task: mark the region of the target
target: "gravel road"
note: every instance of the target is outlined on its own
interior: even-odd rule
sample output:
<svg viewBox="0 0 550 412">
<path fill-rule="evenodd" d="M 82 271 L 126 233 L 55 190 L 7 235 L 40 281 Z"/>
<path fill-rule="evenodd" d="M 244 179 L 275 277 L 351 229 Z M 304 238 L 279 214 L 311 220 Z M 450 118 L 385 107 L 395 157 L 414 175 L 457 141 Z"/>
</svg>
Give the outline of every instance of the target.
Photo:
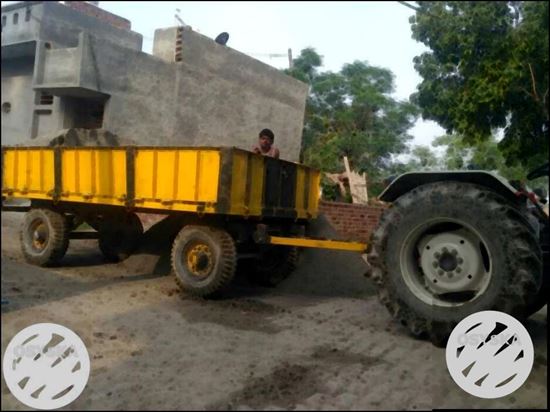
<svg viewBox="0 0 550 412">
<path fill-rule="evenodd" d="M 546 308 L 532 317 L 526 325 L 534 341 L 536 354 L 534 368 L 527 382 L 512 395 L 496 400 L 478 399 L 462 391 L 452 380 L 445 367 L 445 351 L 409 336 L 401 326 L 394 323 L 374 295 L 374 289 L 362 275 L 363 268 L 358 256 L 348 252 L 305 251 L 295 274 L 276 289 L 255 288 L 239 277 L 224 299 L 211 301 L 196 300 L 180 294 L 167 270 L 161 247 L 117 264 L 104 264 L 94 240 L 73 241 L 62 267 L 43 269 L 25 264 L 19 251 L 18 230 L 22 215 L 3 212 L 2 217 L 2 298 L 9 301 L 2 309 L 2 355 L 11 337 L 32 323 L 53 322 L 69 327 L 81 337 L 87 346 L 91 360 L 91 374 L 87 387 L 77 400 L 64 409 L 73 410 L 98 409 L 194 410 L 255 409 L 269 410 L 342 409 L 521 408 L 547 408 L 547 359 Z M 7 411 L 28 409 L 11 396 L 2 378 L 2 408 Z"/>
</svg>

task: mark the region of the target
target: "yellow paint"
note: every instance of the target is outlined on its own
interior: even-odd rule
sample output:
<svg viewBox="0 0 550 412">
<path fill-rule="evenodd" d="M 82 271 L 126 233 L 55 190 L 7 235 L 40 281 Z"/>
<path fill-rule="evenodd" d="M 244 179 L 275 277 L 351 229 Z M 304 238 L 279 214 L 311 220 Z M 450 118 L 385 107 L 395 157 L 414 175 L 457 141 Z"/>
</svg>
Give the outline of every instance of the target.
<svg viewBox="0 0 550 412">
<path fill-rule="evenodd" d="M 318 210 L 320 191 L 320 172 L 313 169 L 309 169 L 308 172 L 310 175 L 310 182 L 309 187 L 310 185 L 308 208 L 308 212 L 311 218 L 316 218 L 318 214 Z"/>
<path fill-rule="evenodd" d="M 260 216 L 262 213 L 262 202 L 263 186 L 264 164 L 264 160 L 263 156 L 251 154 L 249 158 L 250 162 L 251 172 L 250 170 L 251 182 L 250 202 L 249 211 L 250 215 L 256 216 Z"/>
<path fill-rule="evenodd" d="M 126 180 L 125 149 L 66 149 L 62 151 L 62 191 L 60 200 L 91 203 L 96 204 L 124 205 L 124 197 L 126 193 Z"/>
<path fill-rule="evenodd" d="M 230 213 L 240 215 L 248 215 L 248 205 L 245 201 L 246 195 L 246 188 L 248 168 L 248 155 L 244 152 L 235 152 L 233 155 L 232 180 L 231 195 L 231 204 Z"/>
<path fill-rule="evenodd" d="M 296 195 L 296 201 L 295 206 L 298 214 L 298 218 L 307 218 L 307 211 L 303 208 L 305 207 L 304 202 L 305 178 L 306 172 L 304 168 L 300 166 L 297 169 Z"/>
<path fill-rule="evenodd" d="M 155 208 L 188 211 L 197 211 L 197 203 L 209 203 L 213 204 L 217 202 L 218 180 L 219 175 L 220 153 L 217 149 L 208 150 L 157 148 L 153 149 L 137 149 L 135 164 L 136 173 L 135 196 L 137 206 Z M 204 210 L 213 212 L 213 207 L 208 207 Z M 178 202 L 188 202 L 183 204 Z"/>
<path fill-rule="evenodd" d="M 172 148 L 168 147 L 148 148 L 135 147 L 135 206 L 140 208 L 161 209 L 189 212 L 216 213 L 216 209 L 221 162 L 221 150 L 216 148 Z M 124 206 L 126 202 L 126 147 L 111 148 L 83 147 L 83 148 L 61 148 L 62 182 L 60 201 L 78 202 Z M 3 196 L 33 199 L 53 199 L 55 184 L 53 148 L 12 147 L 4 148 L 4 169 L 2 190 Z M 236 149 L 226 152 L 232 156 L 231 197 L 230 214 L 248 216 L 261 216 L 262 210 L 265 158 L 246 151 Z M 319 188 L 319 173 L 301 165 L 297 165 L 297 175 L 296 206 L 298 218 L 316 217 Z M 305 174 L 310 173 L 309 205 L 306 211 L 304 203 Z M 247 178 L 251 180 L 247 189 Z"/>
<path fill-rule="evenodd" d="M 21 194 L 29 193 L 34 197 L 38 194 L 42 194 L 41 198 L 47 198 L 46 193 L 53 190 L 54 186 L 54 171 L 53 166 L 54 162 L 52 150 L 46 151 L 39 149 L 21 149 L 19 150 L 6 150 L 4 156 L 4 169 L 2 186 L 3 192 L 10 191 Z"/>
<path fill-rule="evenodd" d="M 187 251 L 187 267 L 193 276 L 202 277 L 209 275 L 214 265 L 214 260 L 212 252 L 210 248 L 207 244 L 201 242 L 197 242 L 192 248 Z M 206 262 L 201 262 L 201 258 L 206 260 Z M 206 266 L 203 264 L 206 263 Z"/>
<path fill-rule="evenodd" d="M 327 240 L 323 240 L 300 238 L 278 237 L 272 235 L 269 239 L 268 243 L 275 245 L 283 245 L 301 247 L 329 249 L 344 250 L 348 251 L 365 252 L 368 244 L 362 243 Z"/>
</svg>

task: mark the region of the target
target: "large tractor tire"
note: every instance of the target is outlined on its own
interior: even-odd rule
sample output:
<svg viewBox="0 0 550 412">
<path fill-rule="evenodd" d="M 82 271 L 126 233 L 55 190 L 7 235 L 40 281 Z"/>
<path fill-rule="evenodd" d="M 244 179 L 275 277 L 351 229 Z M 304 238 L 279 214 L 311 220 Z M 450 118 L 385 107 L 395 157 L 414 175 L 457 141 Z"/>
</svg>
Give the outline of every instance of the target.
<svg viewBox="0 0 550 412">
<path fill-rule="evenodd" d="M 541 310 L 544 306 L 548 304 L 549 300 L 550 292 L 550 284 L 549 286 L 550 281 L 548 273 L 545 272 L 543 280 L 542 285 L 538 294 L 527 307 L 526 312 L 528 316 L 533 314 Z"/>
<path fill-rule="evenodd" d="M 64 257 L 69 245 L 69 232 L 68 221 L 63 214 L 49 209 L 42 208 L 32 209 L 26 213 L 20 232 L 20 237 L 21 249 L 24 257 L 27 262 L 35 265 L 44 266 L 51 266 L 57 264 Z"/>
<path fill-rule="evenodd" d="M 116 262 L 124 260 L 130 256 L 138 246 L 143 234 L 143 226 L 138 216 L 134 213 L 127 213 L 127 214 L 107 216 L 103 218 L 99 224 L 98 231 L 98 245 L 106 260 Z"/>
<path fill-rule="evenodd" d="M 266 245 L 261 247 L 259 258 L 254 269 L 253 278 L 259 285 L 269 287 L 275 287 L 288 277 L 296 268 L 299 256 L 299 251 L 297 247 L 279 246 Z"/>
<path fill-rule="evenodd" d="M 549 223 L 547 222 L 543 225 L 545 225 L 541 231 L 541 247 L 543 250 L 543 276 L 542 285 L 537 296 L 528 307 L 527 312 L 529 314 L 533 314 L 541 310 L 544 306 L 548 304 L 550 296 L 550 260 L 549 247 L 550 233 Z"/>
<path fill-rule="evenodd" d="M 221 291 L 228 286 L 234 277 L 237 260 L 236 248 L 234 240 L 225 230 L 204 226 L 189 225 L 183 227 L 173 242 L 171 257 L 172 268 L 175 274 L 176 282 L 183 291 L 193 296 L 206 298 L 218 296 Z"/>
<path fill-rule="evenodd" d="M 367 274 L 378 286 L 380 300 L 395 319 L 405 326 L 416 336 L 427 336 L 437 346 L 444 346 L 452 330 L 463 318 L 478 311 L 495 310 L 504 312 L 521 319 L 527 318 L 529 309 L 541 288 L 542 276 L 541 252 L 535 231 L 517 208 L 499 195 L 483 187 L 472 184 L 447 181 L 423 185 L 403 195 L 383 214 L 378 228 L 373 234 L 368 252 L 369 267 Z"/>
</svg>

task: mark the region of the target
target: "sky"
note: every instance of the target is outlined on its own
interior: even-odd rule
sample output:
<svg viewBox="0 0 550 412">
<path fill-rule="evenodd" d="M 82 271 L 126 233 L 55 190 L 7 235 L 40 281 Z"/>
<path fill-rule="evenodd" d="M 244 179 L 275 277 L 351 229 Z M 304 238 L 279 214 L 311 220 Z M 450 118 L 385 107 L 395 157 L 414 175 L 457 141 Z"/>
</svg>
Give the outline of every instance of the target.
<svg viewBox="0 0 550 412">
<path fill-rule="evenodd" d="M 291 48 L 294 56 L 307 47 L 313 47 L 323 58 L 322 71 L 339 71 L 344 64 L 359 60 L 391 70 L 395 76 L 395 98 L 405 100 L 413 93 L 421 79 L 414 69 L 413 58 L 428 49 L 424 45 L 413 40 L 409 20 L 415 11 L 395 1 L 340 2 L 237 2 L 99 1 L 99 7 L 131 21 L 132 30 L 143 35 L 143 51 L 151 54 L 155 29 L 179 25 L 175 18 L 176 10 L 183 22 L 202 34 L 212 38 L 225 31 L 230 35 L 227 46 L 256 58 L 279 69 L 288 67 L 287 49 Z M 410 145 L 422 144 L 429 145 L 434 138 L 444 134 L 444 130 L 434 122 L 421 120 L 409 131 L 414 138 Z M 267 54 L 281 54 L 285 57 L 269 58 Z M 1 5 L 13 3 L 9 1 Z"/>
</svg>

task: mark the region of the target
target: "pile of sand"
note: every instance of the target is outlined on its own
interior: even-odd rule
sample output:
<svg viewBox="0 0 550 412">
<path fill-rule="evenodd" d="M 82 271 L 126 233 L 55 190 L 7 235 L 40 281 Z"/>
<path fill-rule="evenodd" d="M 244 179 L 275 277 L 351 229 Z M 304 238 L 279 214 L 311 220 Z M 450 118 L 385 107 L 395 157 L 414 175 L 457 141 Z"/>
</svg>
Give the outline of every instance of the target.
<svg viewBox="0 0 550 412">
<path fill-rule="evenodd" d="M 114 147 L 132 145 L 136 145 L 136 142 L 130 139 L 123 138 L 105 129 L 92 129 L 71 128 L 64 129 L 29 140 L 17 145 L 18 146 L 40 146 L 53 147 L 58 146 L 71 147 L 94 146 L 109 146 Z"/>
<path fill-rule="evenodd" d="M 310 248 L 303 248 L 300 257 L 296 270 L 275 289 L 281 292 L 295 294 L 331 297 L 343 297 L 362 298 L 373 295 L 377 292 L 375 286 L 363 275 L 366 271 L 366 264 L 362 259 L 360 253 L 344 251 Z M 318 218 L 310 222 L 307 233 L 309 237 L 324 239 L 338 239 L 337 231 L 322 213 Z"/>
</svg>

